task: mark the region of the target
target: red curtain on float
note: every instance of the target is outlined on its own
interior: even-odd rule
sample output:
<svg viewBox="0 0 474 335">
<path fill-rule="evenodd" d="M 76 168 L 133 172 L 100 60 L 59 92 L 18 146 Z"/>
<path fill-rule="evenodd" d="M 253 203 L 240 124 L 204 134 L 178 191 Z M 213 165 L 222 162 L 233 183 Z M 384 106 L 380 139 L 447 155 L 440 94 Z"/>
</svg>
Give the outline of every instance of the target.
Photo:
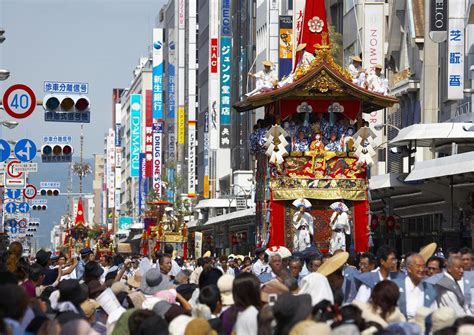
<svg viewBox="0 0 474 335">
<path fill-rule="evenodd" d="M 353 216 L 354 230 L 353 235 L 355 252 L 367 252 L 368 250 L 369 231 L 368 228 L 368 219 L 369 203 L 367 199 L 363 201 L 354 201 L 353 204 L 354 211 Z"/>
<path fill-rule="evenodd" d="M 285 201 L 274 201 L 272 191 L 271 194 L 271 203 L 270 207 L 271 211 L 270 222 L 271 227 L 270 232 L 270 238 L 267 247 L 276 246 L 285 246 L 285 232 L 284 221 Z"/>
</svg>

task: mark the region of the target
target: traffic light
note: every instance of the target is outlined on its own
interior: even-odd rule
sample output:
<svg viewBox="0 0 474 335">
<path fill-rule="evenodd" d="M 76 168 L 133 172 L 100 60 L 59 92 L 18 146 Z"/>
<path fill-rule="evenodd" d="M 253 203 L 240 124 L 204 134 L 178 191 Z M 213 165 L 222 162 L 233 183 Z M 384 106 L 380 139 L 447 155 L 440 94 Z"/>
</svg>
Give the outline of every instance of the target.
<svg viewBox="0 0 474 335">
<path fill-rule="evenodd" d="M 43 163 L 60 163 L 65 162 L 67 163 L 72 161 L 73 149 L 71 145 L 67 144 L 46 144 L 41 147 L 41 155 Z"/>
<path fill-rule="evenodd" d="M 84 96 L 78 95 L 69 95 L 53 94 L 49 94 L 44 97 L 43 102 L 43 107 L 46 112 L 76 112 L 83 113 L 89 111 L 90 106 L 90 102 L 88 98 Z"/>
<path fill-rule="evenodd" d="M 58 196 L 60 194 L 60 190 L 59 189 L 45 188 L 40 190 L 40 195 L 43 196 Z"/>
<path fill-rule="evenodd" d="M 47 205 L 33 205 L 31 209 L 34 210 L 39 211 L 43 211 L 47 209 Z"/>
</svg>

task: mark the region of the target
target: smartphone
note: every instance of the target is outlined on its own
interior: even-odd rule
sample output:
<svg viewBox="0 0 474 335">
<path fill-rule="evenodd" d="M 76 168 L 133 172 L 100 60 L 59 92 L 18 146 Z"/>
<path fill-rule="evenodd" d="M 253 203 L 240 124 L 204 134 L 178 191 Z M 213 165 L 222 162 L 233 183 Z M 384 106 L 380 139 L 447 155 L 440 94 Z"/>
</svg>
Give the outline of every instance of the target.
<svg viewBox="0 0 474 335">
<path fill-rule="evenodd" d="M 277 294 L 269 294 L 269 303 L 268 301 L 269 306 L 274 306 L 278 298 Z"/>
</svg>

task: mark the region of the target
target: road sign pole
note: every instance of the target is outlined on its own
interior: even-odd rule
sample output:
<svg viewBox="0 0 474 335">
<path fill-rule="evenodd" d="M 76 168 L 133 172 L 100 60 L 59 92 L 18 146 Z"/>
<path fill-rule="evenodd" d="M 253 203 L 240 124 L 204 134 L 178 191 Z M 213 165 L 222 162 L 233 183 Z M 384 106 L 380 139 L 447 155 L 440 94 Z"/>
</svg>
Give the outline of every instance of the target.
<svg viewBox="0 0 474 335">
<path fill-rule="evenodd" d="M 2 201 L 3 207 L 5 204 L 5 190 L 6 174 L 6 170 L 3 174 L 3 184 Z M 2 213 L 2 219 L 0 227 L 0 233 L 4 233 L 5 232 L 4 225 L 5 215 L 5 211 L 3 208 Z"/>
</svg>

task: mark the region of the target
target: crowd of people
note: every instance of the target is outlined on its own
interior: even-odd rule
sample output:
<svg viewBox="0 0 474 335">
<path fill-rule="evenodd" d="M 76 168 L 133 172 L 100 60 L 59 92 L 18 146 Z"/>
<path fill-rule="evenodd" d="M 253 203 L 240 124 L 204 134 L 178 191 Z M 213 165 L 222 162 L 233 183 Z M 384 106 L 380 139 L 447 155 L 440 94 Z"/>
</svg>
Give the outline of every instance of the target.
<svg viewBox="0 0 474 335">
<path fill-rule="evenodd" d="M 346 251 L 336 250 L 334 254 L 320 253 L 313 245 L 303 252 L 291 252 L 285 247 L 256 248 L 254 258 L 231 255 L 216 257 L 207 252 L 200 258 L 186 260 L 173 256 L 173 247 L 169 244 L 152 256 L 97 255 L 89 248 L 82 249 L 79 255 L 54 254 L 40 249 L 33 258 L 24 257 L 21 243 L 13 242 L 0 258 L 0 334 L 119 334 L 186 334 L 206 335 L 217 334 L 255 335 L 352 334 L 412 334 L 459 335 L 474 334 L 473 299 L 474 280 L 472 252 L 469 248 L 447 250 L 447 254 L 437 253 L 434 242 L 418 252 L 408 253 L 398 258 L 395 250 L 388 246 L 380 246 L 375 255 L 367 252 L 352 257 Z"/>
</svg>

